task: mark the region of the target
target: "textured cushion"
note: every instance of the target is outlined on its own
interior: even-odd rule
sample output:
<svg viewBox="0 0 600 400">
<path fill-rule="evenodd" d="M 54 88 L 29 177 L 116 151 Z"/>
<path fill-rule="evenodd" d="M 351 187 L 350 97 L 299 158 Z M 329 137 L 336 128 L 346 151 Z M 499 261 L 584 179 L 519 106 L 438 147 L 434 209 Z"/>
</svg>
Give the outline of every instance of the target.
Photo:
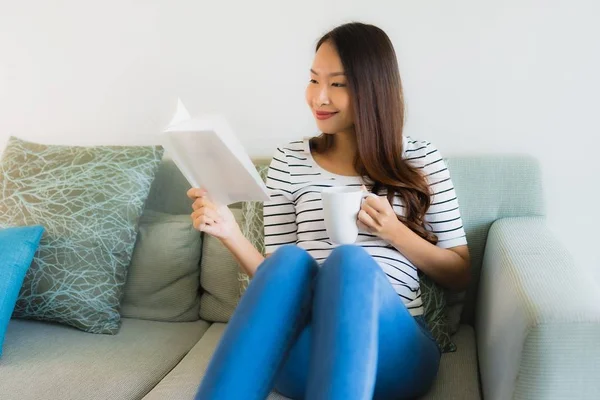
<svg viewBox="0 0 600 400">
<path fill-rule="evenodd" d="M 27 274 L 15 308 L 15 316 L 34 319 L 49 320 L 65 323 L 89 332 L 100 333 L 114 333 L 118 331 L 120 318 L 118 309 L 126 274 L 136 238 L 137 225 L 152 181 L 162 155 L 162 149 L 155 147 L 76 147 L 39 145 L 11 138 L 4 152 L 0 167 L 0 227 L 39 224 L 46 228 L 39 250 Z"/>
<path fill-rule="evenodd" d="M 219 322 L 228 322 L 239 301 L 239 288 L 238 275 L 239 267 L 237 262 L 227 248 L 225 248 L 219 240 L 207 234 L 204 234 L 200 277 L 202 292 L 200 306 L 200 317 L 205 320 Z M 233 208 L 231 210 L 240 227 L 243 223 L 241 210 Z"/>
<path fill-rule="evenodd" d="M 458 352 L 445 354 L 442 357 L 439 374 L 430 392 L 422 399 L 431 400 L 443 399 L 448 400 L 480 400 L 477 372 L 477 364 L 474 333 L 470 326 L 462 325 L 454 338 L 458 347 Z M 196 345 L 176 367 L 146 396 L 143 400 L 180 400 L 193 399 L 212 356 L 226 327 L 226 324 L 214 323 Z M 276 393 L 272 393 L 268 400 L 282 400 L 286 398 Z"/>
<path fill-rule="evenodd" d="M 90 400 L 123 400 L 140 399 L 158 383 L 184 356 L 197 342 L 209 326 L 205 321 L 174 323 L 124 319 L 118 335 L 93 335 L 62 325 L 35 321 L 13 320 L 9 326 L 4 357 L 0 361 L 0 399 L 13 400 L 63 400 L 67 399 Z"/>
<path fill-rule="evenodd" d="M 146 210 L 140 220 L 139 231 L 127 277 L 120 313 L 124 317 L 147 319 L 161 321 L 197 321 L 200 303 L 198 291 L 199 287 L 199 267 L 201 248 L 201 233 L 194 229 L 189 215 L 172 215 Z"/>
<path fill-rule="evenodd" d="M 452 352 L 456 351 L 456 344 L 452 342 L 450 329 L 446 312 L 447 307 L 446 294 L 444 290 L 427 276 L 420 273 L 420 286 L 424 312 L 423 316 L 433 336 L 443 352 Z"/>
<path fill-rule="evenodd" d="M 26 273 L 30 266 L 44 230 L 42 226 L 34 226 L 30 227 L 18 227 L 0 230 L 0 346 L 0 356 L 2 355 L 4 338 L 18 295 Z"/>
<path fill-rule="evenodd" d="M 472 327 L 468 325 L 461 325 L 454 336 L 452 338 L 457 347 L 457 351 L 453 353 L 447 353 L 443 354 L 438 375 L 431 389 L 422 399 L 427 400 L 477 400 L 481 399 L 479 388 L 477 355 L 475 337 L 475 333 Z"/>
<path fill-rule="evenodd" d="M 150 209 L 155 211 L 177 215 L 191 214 L 192 210 L 192 200 L 186 195 L 191 186 L 170 157 L 167 152 L 160 165 L 156 174 L 156 178 L 152 185 L 146 204 L 146 209 Z"/>
<path fill-rule="evenodd" d="M 227 325 L 223 323 L 213 323 L 198 342 L 187 354 L 175 368 L 150 392 L 142 400 L 178 400 L 193 399 L 204 375 L 211 358 L 220 340 Z"/>
<path fill-rule="evenodd" d="M 241 230 L 244 235 L 254 246 L 261 254 L 265 255 L 264 234 L 263 202 L 242 202 L 242 221 Z M 249 284 L 250 280 L 249 276 L 240 268 L 238 276 L 240 287 L 240 297 L 244 293 Z M 260 177 L 266 182 L 269 165 L 267 164 L 258 164 L 256 167 Z"/>
</svg>

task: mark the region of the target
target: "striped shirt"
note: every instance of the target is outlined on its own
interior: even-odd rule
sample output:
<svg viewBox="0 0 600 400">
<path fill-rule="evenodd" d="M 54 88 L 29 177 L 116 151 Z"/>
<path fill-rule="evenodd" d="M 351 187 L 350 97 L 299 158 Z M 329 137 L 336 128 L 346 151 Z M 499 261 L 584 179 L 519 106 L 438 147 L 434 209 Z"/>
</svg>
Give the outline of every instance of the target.
<svg viewBox="0 0 600 400">
<path fill-rule="evenodd" d="M 372 182 L 364 181 L 361 177 L 338 175 L 325 170 L 318 165 L 311 155 L 308 138 L 277 148 L 270 165 L 266 184 L 272 200 L 264 203 L 264 219 L 265 249 L 267 254 L 272 253 L 281 245 L 294 244 L 304 249 L 321 264 L 336 246 L 327 235 L 324 220 L 321 192 L 324 187 L 339 186 L 359 187 L 364 184 L 368 189 L 372 189 Z M 403 137 L 403 156 L 411 165 L 422 170 L 430 186 L 432 195 L 431 204 L 425 215 L 426 228 L 438 236 L 438 246 L 444 249 L 467 244 L 456 194 L 447 168 L 439 151 L 429 142 L 412 140 L 408 137 Z M 361 246 L 376 260 L 388 277 L 391 284 L 413 316 L 423 314 L 419 279 L 416 267 L 396 249 L 387 242 L 370 233 L 361 230 L 355 244 Z M 394 199 L 393 210 L 399 215 L 404 215 L 404 207 L 401 198 L 397 195 Z M 383 188 L 377 195 L 385 196 L 387 191 Z"/>
</svg>

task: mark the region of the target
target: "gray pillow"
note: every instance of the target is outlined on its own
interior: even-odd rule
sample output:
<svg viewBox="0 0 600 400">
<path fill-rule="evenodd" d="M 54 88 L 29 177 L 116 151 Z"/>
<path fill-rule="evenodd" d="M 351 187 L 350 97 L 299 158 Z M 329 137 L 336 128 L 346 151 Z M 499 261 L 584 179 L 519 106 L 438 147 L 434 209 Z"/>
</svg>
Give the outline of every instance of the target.
<svg viewBox="0 0 600 400">
<path fill-rule="evenodd" d="M 201 233 L 194 229 L 189 215 L 174 215 L 146 210 L 140 220 L 139 231 L 128 273 L 120 312 L 123 317 L 162 321 L 182 322 L 198 320 L 200 303 L 199 294 L 199 267 L 201 251 Z"/>
<path fill-rule="evenodd" d="M 239 265 L 228 249 L 223 246 L 219 240 L 205 233 L 203 241 L 203 246 L 201 264 L 201 273 L 200 278 L 202 289 L 200 312 L 200 317 L 204 320 L 214 322 L 228 322 L 236 307 L 239 301 L 239 286 L 238 277 Z M 243 224 L 241 209 L 231 208 L 232 213 L 240 226 Z"/>
<path fill-rule="evenodd" d="M 0 162 L 0 227 L 32 225 L 43 225 L 46 230 L 31 267 L 28 271 L 14 311 L 14 317 L 53 321 L 70 325 L 88 332 L 114 334 L 120 327 L 119 304 L 136 238 L 138 221 L 163 153 L 162 147 L 117 146 L 77 147 L 34 144 L 11 137 Z"/>
</svg>

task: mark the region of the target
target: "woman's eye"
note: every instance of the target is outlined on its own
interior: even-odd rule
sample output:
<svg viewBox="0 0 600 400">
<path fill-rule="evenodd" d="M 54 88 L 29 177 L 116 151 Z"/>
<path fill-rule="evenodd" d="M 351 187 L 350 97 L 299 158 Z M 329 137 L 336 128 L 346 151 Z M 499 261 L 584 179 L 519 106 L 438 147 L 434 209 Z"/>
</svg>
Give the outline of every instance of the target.
<svg viewBox="0 0 600 400">
<path fill-rule="evenodd" d="M 346 87 L 346 85 L 342 83 L 333 83 L 332 86 L 337 87 Z"/>
<path fill-rule="evenodd" d="M 310 83 L 313 84 L 317 84 L 318 82 L 314 79 L 310 79 Z"/>
</svg>

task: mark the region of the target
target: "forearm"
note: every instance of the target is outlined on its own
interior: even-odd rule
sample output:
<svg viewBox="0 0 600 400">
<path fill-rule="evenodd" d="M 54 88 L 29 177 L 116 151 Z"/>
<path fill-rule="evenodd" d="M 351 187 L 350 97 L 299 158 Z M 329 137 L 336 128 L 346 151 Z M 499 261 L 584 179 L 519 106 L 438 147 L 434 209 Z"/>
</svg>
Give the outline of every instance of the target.
<svg viewBox="0 0 600 400">
<path fill-rule="evenodd" d="M 468 251 L 463 255 L 451 250 L 442 248 L 432 244 L 419 236 L 403 224 L 399 223 L 397 228 L 391 237 L 386 240 L 408 259 L 411 263 L 437 283 L 448 288 L 460 290 L 467 286 L 470 277 L 469 270 L 469 262 Z"/>
<path fill-rule="evenodd" d="M 230 238 L 222 241 L 223 245 L 227 248 L 236 259 L 244 271 L 252 278 L 258 267 L 265 259 L 263 256 L 241 232 L 238 232 Z"/>
</svg>

